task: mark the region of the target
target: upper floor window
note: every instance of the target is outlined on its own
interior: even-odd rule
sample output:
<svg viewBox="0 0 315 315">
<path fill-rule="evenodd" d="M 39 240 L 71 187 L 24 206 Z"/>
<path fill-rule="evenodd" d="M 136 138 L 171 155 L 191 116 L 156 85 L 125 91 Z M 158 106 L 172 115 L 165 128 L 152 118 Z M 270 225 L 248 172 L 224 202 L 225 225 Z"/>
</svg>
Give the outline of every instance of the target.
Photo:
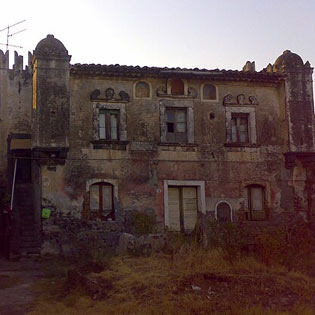
<svg viewBox="0 0 315 315">
<path fill-rule="evenodd" d="M 93 103 L 93 115 L 92 119 L 93 127 L 93 137 L 92 142 L 94 149 L 114 148 L 119 149 L 125 149 L 127 142 L 127 121 L 125 105 L 124 103 L 115 103 L 109 104 Z"/>
<path fill-rule="evenodd" d="M 249 122 L 247 113 L 232 113 L 231 118 L 231 142 L 234 143 L 240 143 L 244 144 L 245 143 L 249 143 L 249 131 L 248 124 Z"/>
<path fill-rule="evenodd" d="M 185 93 L 184 84 L 183 80 L 179 79 L 172 79 L 171 82 L 171 94 L 174 95 L 184 95 Z"/>
<path fill-rule="evenodd" d="M 119 140 L 119 110 L 115 110 L 103 109 L 104 110 L 100 110 L 99 117 L 99 139 L 102 140 Z"/>
<path fill-rule="evenodd" d="M 265 220 L 267 217 L 266 213 L 265 200 L 265 192 L 264 187 L 263 187 L 259 185 L 250 185 L 245 188 L 245 203 L 246 219 L 249 220 Z"/>
<path fill-rule="evenodd" d="M 166 135 L 166 141 L 172 143 L 186 143 L 187 141 L 187 108 L 182 108 L 170 107 L 165 109 L 165 113 Z"/>
<path fill-rule="evenodd" d="M 150 87 L 148 83 L 141 81 L 137 83 L 135 87 L 135 97 L 138 98 L 150 98 Z"/>
<path fill-rule="evenodd" d="M 205 100 L 216 100 L 217 98 L 217 94 L 216 87 L 214 85 L 210 84 L 204 84 L 202 88 L 202 99 Z"/>
<path fill-rule="evenodd" d="M 92 219 L 98 218 L 104 220 L 115 220 L 114 202 L 113 193 L 113 185 L 109 183 L 104 182 L 100 182 L 94 184 L 90 186 L 89 194 L 90 198 L 90 215 Z"/>
<path fill-rule="evenodd" d="M 251 146 L 253 147 L 257 145 L 256 128 L 256 108 L 258 104 L 257 100 L 255 96 L 249 96 L 248 102 L 244 94 L 240 94 L 234 97 L 230 94 L 226 94 L 223 99 L 223 105 L 225 106 L 226 126 L 226 146 Z"/>
</svg>

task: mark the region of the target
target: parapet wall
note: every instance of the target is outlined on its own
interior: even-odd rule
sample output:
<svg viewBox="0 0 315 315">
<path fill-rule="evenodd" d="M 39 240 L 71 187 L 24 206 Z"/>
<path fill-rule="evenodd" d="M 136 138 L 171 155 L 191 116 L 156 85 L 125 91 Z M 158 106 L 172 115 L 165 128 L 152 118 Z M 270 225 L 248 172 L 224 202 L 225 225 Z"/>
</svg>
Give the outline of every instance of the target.
<svg viewBox="0 0 315 315">
<path fill-rule="evenodd" d="M 3 183 L 6 177 L 7 159 L 7 140 L 10 133 L 30 134 L 31 132 L 32 91 L 32 71 L 31 69 L 32 55 L 30 52 L 28 58 L 28 63 L 24 68 L 23 57 L 16 52 L 14 52 L 14 65 L 10 68 L 9 51 L 4 52 L 0 49 L 0 181 Z"/>
<path fill-rule="evenodd" d="M 27 70 L 31 67 L 33 55 L 29 52 L 28 53 L 28 61 L 27 66 L 26 64 L 24 69 L 24 67 L 23 56 L 18 54 L 15 50 L 14 52 L 14 63 L 12 69 L 13 70 L 17 70 L 21 71 L 23 70 Z M 10 66 L 9 59 L 9 51 L 3 52 L 1 49 L 0 52 L 0 70 L 5 70 L 3 69 L 9 70 L 10 70 L 9 64 Z"/>
</svg>

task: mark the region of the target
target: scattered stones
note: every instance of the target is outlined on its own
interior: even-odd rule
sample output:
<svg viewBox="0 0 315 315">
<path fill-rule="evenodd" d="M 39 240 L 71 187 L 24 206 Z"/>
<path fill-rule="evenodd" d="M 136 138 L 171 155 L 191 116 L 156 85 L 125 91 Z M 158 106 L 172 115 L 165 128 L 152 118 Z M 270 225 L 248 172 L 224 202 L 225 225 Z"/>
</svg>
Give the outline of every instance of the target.
<svg viewBox="0 0 315 315">
<path fill-rule="evenodd" d="M 122 233 L 119 239 L 119 243 L 117 249 L 117 254 L 120 255 L 133 254 L 146 256 L 150 256 L 152 252 L 160 252 L 166 249 L 167 245 L 167 238 L 166 234 L 153 234 L 143 235 L 137 238 L 137 237 L 131 234 L 126 233 Z"/>
</svg>

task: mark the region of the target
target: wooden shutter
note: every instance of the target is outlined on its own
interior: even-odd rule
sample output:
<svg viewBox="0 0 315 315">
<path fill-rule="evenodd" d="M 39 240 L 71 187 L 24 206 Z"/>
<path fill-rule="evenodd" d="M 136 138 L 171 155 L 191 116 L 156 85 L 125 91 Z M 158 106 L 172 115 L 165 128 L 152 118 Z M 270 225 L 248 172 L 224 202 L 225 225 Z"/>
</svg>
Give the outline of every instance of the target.
<svg viewBox="0 0 315 315">
<path fill-rule="evenodd" d="M 113 195 L 112 186 L 110 185 L 102 185 L 102 209 L 103 215 L 109 214 L 112 211 L 113 207 Z"/>
<path fill-rule="evenodd" d="M 98 212 L 99 210 L 99 186 L 97 185 L 91 185 L 90 188 L 90 211 L 93 212 Z"/>
<path fill-rule="evenodd" d="M 180 231 L 180 189 L 175 187 L 169 187 L 168 190 L 168 209 L 169 229 L 175 231 Z"/>
<path fill-rule="evenodd" d="M 248 132 L 248 117 L 246 116 L 244 117 L 240 117 L 239 120 L 239 130 L 240 142 L 245 143 L 247 143 L 249 141 Z"/>
<path fill-rule="evenodd" d="M 255 220 L 264 220 L 266 216 L 266 214 L 264 208 L 264 195 L 263 188 L 261 187 L 251 187 L 250 192 L 251 190 L 251 201 L 252 219 Z"/>
<path fill-rule="evenodd" d="M 189 231 L 194 230 L 197 219 L 197 194 L 196 187 L 183 187 L 182 190 L 182 196 L 183 196 L 182 200 L 183 214 L 184 229 L 185 231 Z"/>
<path fill-rule="evenodd" d="M 99 116 L 99 139 L 106 139 L 106 122 L 105 115 L 106 117 L 105 113 L 101 113 Z"/>
</svg>

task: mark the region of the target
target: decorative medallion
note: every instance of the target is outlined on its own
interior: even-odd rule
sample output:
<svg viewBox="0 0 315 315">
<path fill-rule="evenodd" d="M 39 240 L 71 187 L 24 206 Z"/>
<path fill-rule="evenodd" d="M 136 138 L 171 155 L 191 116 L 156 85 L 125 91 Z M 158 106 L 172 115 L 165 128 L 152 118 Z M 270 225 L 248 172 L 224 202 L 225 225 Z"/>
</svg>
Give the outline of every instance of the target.
<svg viewBox="0 0 315 315">
<path fill-rule="evenodd" d="M 223 105 L 228 106 L 234 105 L 235 106 L 245 106 L 254 105 L 258 105 L 258 101 L 256 97 L 257 96 L 250 96 L 248 97 L 248 101 L 246 101 L 246 98 L 244 94 L 238 94 L 233 101 L 233 96 L 230 94 L 228 94 L 223 97 Z"/>
</svg>

